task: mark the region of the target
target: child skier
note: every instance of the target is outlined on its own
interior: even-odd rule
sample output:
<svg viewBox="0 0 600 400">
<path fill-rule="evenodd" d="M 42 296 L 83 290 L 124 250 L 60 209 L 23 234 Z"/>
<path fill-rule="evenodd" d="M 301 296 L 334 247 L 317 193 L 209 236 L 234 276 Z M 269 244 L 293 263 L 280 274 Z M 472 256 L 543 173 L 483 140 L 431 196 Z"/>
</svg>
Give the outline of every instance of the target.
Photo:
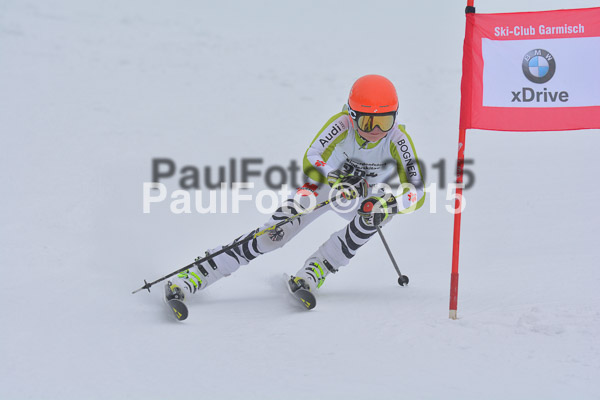
<svg viewBox="0 0 600 400">
<path fill-rule="evenodd" d="M 166 300 L 184 300 L 186 296 L 205 289 L 223 277 L 228 276 L 260 255 L 282 247 L 303 229 L 326 212 L 332 209 L 350 221 L 344 228 L 336 232 L 308 257 L 296 274 L 289 279 L 290 292 L 301 290 L 314 293 L 322 286 L 327 276 L 345 266 L 356 253 L 376 232 L 376 227 L 386 222 L 393 214 L 410 212 L 422 206 L 425 196 L 422 175 L 413 143 L 404 126 L 396 123 L 398 100 L 394 85 L 382 75 L 368 75 L 360 78 L 353 85 L 343 111 L 333 116 L 317 134 L 305 154 L 303 162 L 306 183 L 271 216 L 264 226 L 239 237 L 231 243 L 232 248 L 171 278 L 165 286 Z M 259 232 L 330 198 L 332 193 L 338 195 L 330 203 L 243 243 L 236 247 L 235 243 Z M 396 172 L 402 184 L 411 184 L 404 188 L 397 197 L 381 189 L 379 184 L 385 183 Z M 207 251 L 207 256 L 226 247 L 222 246 Z"/>
</svg>

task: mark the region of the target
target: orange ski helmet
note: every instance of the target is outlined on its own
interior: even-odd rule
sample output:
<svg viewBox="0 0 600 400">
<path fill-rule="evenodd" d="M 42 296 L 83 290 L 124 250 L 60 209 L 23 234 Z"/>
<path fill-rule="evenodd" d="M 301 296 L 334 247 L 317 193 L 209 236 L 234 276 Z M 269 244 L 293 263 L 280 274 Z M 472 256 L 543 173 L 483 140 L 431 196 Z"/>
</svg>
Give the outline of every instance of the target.
<svg viewBox="0 0 600 400">
<path fill-rule="evenodd" d="M 353 85 L 350 92 L 348 102 L 349 108 L 355 112 L 373 114 L 388 113 L 397 111 L 398 107 L 398 100 L 395 88 L 391 81 L 384 77 L 379 75 L 367 75 L 358 79 Z"/>
</svg>

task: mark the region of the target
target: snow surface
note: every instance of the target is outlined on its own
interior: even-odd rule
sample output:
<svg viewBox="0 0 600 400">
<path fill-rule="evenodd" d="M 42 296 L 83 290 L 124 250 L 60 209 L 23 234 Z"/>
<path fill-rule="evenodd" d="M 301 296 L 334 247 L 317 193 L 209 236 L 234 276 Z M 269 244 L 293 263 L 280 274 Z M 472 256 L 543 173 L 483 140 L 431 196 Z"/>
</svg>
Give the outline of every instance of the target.
<svg viewBox="0 0 600 400">
<path fill-rule="evenodd" d="M 207 248 L 226 243 L 266 219 L 247 203 L 240 214 L 171 214 L 166 203 L 142 214 L 142 183 L 150 180 L 152 157 L 170 157 L 181 166 L 226 166 L 229 158 L 264 157 L 265 167 L 300 159 L 318 128 L 343 105 L 353 80 L 366 73 L 385 74 L 399 87 L 401 116 L 430 172 L 429 184 L 438 178 L 431 165 L 441 159 L 447 159 L 446 180 L 451 179 L 456 150 L 465 1 L 380 1 L 370 7 L 363 1 L 255 1 L 251 2 L 149 1 L 4 0 L 0 4 L 0 130 L 2 205 L 0 212 L 1 266 L 0 399 L 203 399 L 595 399 L 600 398 L 600 296 L 598 182 L 599 131 L 536 133 L 468 132 L 467 157 L 475 159 L 476 184 L 467 193 L 467 208 L 463 217 L 458 321 L 447 319 L 453 218 L 445 209 L 445 191 L 438 191 L 437 214 L 428 213 L 431 198 L 420 212 L 395 219 L 384 230 L 403 271 L 412 278 L 410 286 L 402 288 L 378 238 L 364 247 L 349 267 L 327 281 L 315 310 L 308 313 L 289 303 L 279 278 L 282 272 L 293 273 L 326 237 L 345 222 L 334 215 L 325 215 L 286 248 L 262 257 L 193 299 L 186 323 L 171 322 L 161 306 L 160 291 L 130 295 L 145 279 L 152 280 L 186 264 Z M 600 6 L 599 1 L 507 0 L 478 2 L 478 12 L 504 12 Z M 176 178 L 166 182 L 170 190 L 178 189 Z"/>
</svg>

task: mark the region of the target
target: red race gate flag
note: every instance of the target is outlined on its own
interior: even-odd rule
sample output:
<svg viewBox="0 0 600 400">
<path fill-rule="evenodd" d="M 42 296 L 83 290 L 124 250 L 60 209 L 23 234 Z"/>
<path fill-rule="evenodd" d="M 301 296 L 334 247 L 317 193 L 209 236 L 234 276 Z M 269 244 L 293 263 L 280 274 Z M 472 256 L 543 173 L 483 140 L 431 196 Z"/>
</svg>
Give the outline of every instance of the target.
<svg viewBox="0 0 600 400">
<path fill-rule="evenodd" d="M 460 129 L 470 128 L 505 131 L 550 131 L 600 128 L 600 8 L 497 14 L 484 14 L 468 13 L 464 46 Z"/>
<path fill-rule="evenodd" d="M 463 71 L 461 87 L 461 107 L 457 169 L 453 242 L 449 316 L 453 319 L 457 319 L 458 280 L 463 174 L 466 130 L 471 128 L 504 131 L 550 131 L 600 128 L 600 8 L 500 14 L 475 14 L 474 0 L 467 0 L 465 37 L 463 53 Z"/>
</svg>

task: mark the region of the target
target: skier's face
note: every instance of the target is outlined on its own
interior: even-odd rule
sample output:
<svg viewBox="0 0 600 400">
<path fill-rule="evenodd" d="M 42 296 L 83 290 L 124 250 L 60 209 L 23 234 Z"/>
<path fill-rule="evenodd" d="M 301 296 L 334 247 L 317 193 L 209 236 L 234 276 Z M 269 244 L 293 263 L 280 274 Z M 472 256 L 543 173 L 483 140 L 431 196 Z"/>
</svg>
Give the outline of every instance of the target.
<svg viewBox="0 0 600 400">
<path fill-rule="evenodd" d="M 365 132 L 361 130 L 358 128 L 359 133 L 362 137 L 370 142 L 376 142 L 383 138 L 387 135 L 388 132 L 385 132 L 380 129 L 379 126 L 375 126 L 370 132 Z"/>
</svg>

